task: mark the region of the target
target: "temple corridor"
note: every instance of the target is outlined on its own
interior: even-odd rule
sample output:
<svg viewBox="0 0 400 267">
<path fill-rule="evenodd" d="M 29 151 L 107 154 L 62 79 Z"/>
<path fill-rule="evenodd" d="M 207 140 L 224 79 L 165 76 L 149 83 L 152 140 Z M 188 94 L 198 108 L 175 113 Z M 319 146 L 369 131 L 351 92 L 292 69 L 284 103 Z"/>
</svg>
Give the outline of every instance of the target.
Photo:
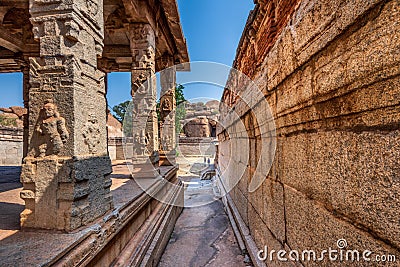
<svg viewBox="0 0 400 267">
<path fill-rule="evenodd" d="M 242 24 L 233 24 L 239 14 L 230 10 L 237 1 L 236 11 L 243 12 L 244 0 L 205 1 L 179 0 L 0 0 L 0 77 L 1 101 L 19 90 L 6 106 L 0 107 L 0 267 L 173 267 L 247 267 L 392 267 L 400 264 L 400 0 L 250 0 Z M 228 65 L 219 61 L 224 52 L 231 53 Z M 193 10 L 181 18 L 179 4 Z M 242 25 L 236 38 L 227 38 L 238 25 Z M 6 81 L 10 76 L 17 86 L 12 88 Z M 185 35 L 183 26 L 186 22 L 191 33 Z M 218 31 L 214 38 L 208 35 L 213 29 Z M 202 55 L 191 52 L 202 48 Z M 210 5 L 207 12 L 202 9 L 206 4 Z"/>
</svg>

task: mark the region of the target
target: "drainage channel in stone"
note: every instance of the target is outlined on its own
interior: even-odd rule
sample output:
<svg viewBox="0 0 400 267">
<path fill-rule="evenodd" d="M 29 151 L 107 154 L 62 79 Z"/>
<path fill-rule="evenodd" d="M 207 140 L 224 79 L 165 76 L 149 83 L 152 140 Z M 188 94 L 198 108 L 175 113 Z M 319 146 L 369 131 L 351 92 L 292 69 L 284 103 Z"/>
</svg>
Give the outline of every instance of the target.
<svg viewBox="0 0 400 267">
<path fill-rule="evenodd" d="M 209 267 L 237 266 L 239 267 L 252 266 L 247 257 L 242 255 L 222 202 L 217 196 L 216 188 L 214 186 L 214 178 L 207 180 L 202 180 L 198 174 L 180 172 L 180 179 L 185 183 L 185 207 L 181 215 L 178 219 L 171 237 L 158 266 L 163 267 L 179 266 L 198 267 L 206 266 Z"/>
</svg>

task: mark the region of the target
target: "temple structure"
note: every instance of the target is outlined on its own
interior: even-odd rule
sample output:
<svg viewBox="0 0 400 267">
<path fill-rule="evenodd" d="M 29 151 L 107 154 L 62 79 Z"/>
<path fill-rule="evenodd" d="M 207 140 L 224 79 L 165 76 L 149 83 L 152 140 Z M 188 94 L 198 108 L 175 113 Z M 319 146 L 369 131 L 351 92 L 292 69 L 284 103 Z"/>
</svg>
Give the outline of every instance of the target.
<svg viewBox="0 0 400 267">
<path fill-rule="evenodd" d="M 21 197 L 25 202 L 25 207 L 21 215 L 21 226 L 24 231 L 7 237 L 2 246 L 12 259 L 15 242 L 21 247 L 30 247 L 27 233 L 35 233 L 38 240 L 46 236 L 50 244 L 56 244 L 57 252 L 44 254 L 37 246 L 37 265 L 53 264 L 68 265 L 84 264 L 108 266 L 112 262 L 149 263 L 156 262 L 168 235 L 181 208 L 150 197 L 132 181 L 131 189 L 118 193 L 110 176 L 113 170 L 107 149 L 107 131 L 106 127 L 107 109 L 107 72 L 131 72 L 133 105 L 137 112 L 133 118 L 132 126 L 134 134 L 134 150 L 128 157 L 136 170 L 135 178 L 153 178 L 149 183 L 154 194 L 158 193 L 173 203 L 181 201 L 182 193 L 179 188 L 174 161 L 164 162 L 162 169 L 158 167 L 159 149 L 158 140 L 175 140 L 174 127 L 159 136 L 156 112 L 155 72 L 189 61 L 185 38 L 182 32 L 177 4 L 174 0 L 149 1 L 137 0 L 8 0 L 0 2 L 0 73 L 23 72 L 23 103 L 28 112 L 24 122 L 24 147 L 21 180 L 23 187 Z M 175 72 L 188 70 L 172 68 L 168 73 L 168 83 L 161 86 L 167 90 L 174 89 Z M 178 186 L 176 191 L 167 192 L 159 178 L 163 178 Z M 174 94 L 167 94 L 170 105 L 165 110 L 173 114 L 174 104 Z M 152 175 L 140 165 L 151 161 Z M 135 249 L 144 245 L 147 253 L 134 254 Z M 67 241 L 73 236 L 79 235 L 79 244 Z M 55 231 L 53 235 L 41 234 L 38 230 Z M 134 132 L 143 121 L 145 126 L 141 132 Z M 173 151 L 173 142 L 161 151 Z M 31 247 L 26 253 L 36 253 Z"/>
<path fill-rule="evenodd" d="M 233 189 L 225 199 L 230 211 L 234 215 L 254 264 L 260 266 L 386 266 L 400 255 L 399 190 L 400 100 L 399 96 L 400 67 L 400 2 L 395 0 L 382 1 L 308 0 L 269 1 L 259 0 L 250 14 L 238 48 L 232 71 L 221 101 L 221 118 L 234 117 L 218 129 L 219 144 L 218 166 L 223 188 Z M 358 261 L 329 259 L 319 253 L 328 247 L 346 253 L 350 250 L 372 251 L 371 257 Z M 297 260 L 289 260 L 297 257 L 292 252 L 301 252 Z M 270 257 L 271 250 L 281 255 Z M 308 257 L 310 250 L 318 254 Z"/>
</svg>

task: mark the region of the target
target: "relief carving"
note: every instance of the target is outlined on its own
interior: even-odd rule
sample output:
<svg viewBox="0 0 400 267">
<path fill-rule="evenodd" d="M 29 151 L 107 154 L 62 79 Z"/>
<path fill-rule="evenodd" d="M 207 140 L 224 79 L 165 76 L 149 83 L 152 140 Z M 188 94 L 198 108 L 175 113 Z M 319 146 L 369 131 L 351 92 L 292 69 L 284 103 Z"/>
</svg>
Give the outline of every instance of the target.
<svg viewBox="0 0 400 267">
<path fill-rule="evenodd" d="M 66 142 L 69 136 L 68 132 L 65 125 L 65 119 L 61 117 L 57 110 L 57 106 L 53 102 L 52 100 L 46 100 L 45 104 L 40 112 L 39 119 L 36 126 L 35 130 L 39 135 L 39 139 L 40 143 L 38 147 L 39 157 L 44 157 L 50 155 L 58 155 Z"/>
<path fill-rule="evenodd" d="M 58 4 L 62 3 L 62 0 L 35 0 L 34 2 L 38 4 Z"/>
<path fill-rule="evenodd" d="M 132 67 L 137 68 L 148 68 L 152 69 L 155 65 L 155 52 L 154 47 L 150 46 L 141 50 L 135 49 L 133 52 L 132 60 L 133 59 Z"/>
<path fill-rule="evenodd" d="M 148 147 L 147 147 L 149 142 L 148 139 L 149 138 L 145 135 L 144 131 L 141 131 L 141 133 L 136 133 L 134 137 L 134 155 L 139 156 L 147 156 L 149 153 Z"/>
<path fill-rule="evenodd" d="M 142 72 L 141 74 L 139 74 L 135 81 L 132 84 L 132 88 L 131 95 L 134 96 L 135 94 L 136 93 L 141 94 L 145 94 L 146 93 L 146 89 L 144 85 L 142 85 L 146 82 L 147 78 Z"/>
<path fill-rule="evenodd" d="M 82 134 L 83 134 L 84 140 L 88 147 L 90 153 L 95 153 L 97 152 L 97 148 L 100 143 L 100 131 L 97 119 L 93 116 L 91 116 L 86 124 Z"/>
<path fill-rule="evenodd" d="M 98 11 L 99 11 L 99 7 L 97 2 L 93 0 L 87 0 L 86 3 L 87 8 L 90 15 L 94 16 L 97 15 Z"/>
<path fill-rule="evenodd" d="M 148 68 L 153 68 L 155 63 L 155 51 L 153 47 L 151 46 L 145 50 L 145 59 L 144 57 L 145 67 Z"/>
<path fill-rule="evenodd" d="M 151 26 L 149 24 L 145 23 L 136 23 L 134 24 L 130 24 L 130 37 L 132 42 L 141 41 L 148 41 L 149 43 L 153 43 L 155 39 L 155 35 L 153 30 Z"/>
<path fill-rule="evenodd" d="M 172 111 L 173 107 L 172 106 L 171 100 L 168 98 L 164 98 L 163 102 L 162 103 L 161 108 L 162 112 L 168 112 Z"/>
<path fill-rule="evenodd" d="M 136 24 L 130 24 L 130 28 L 129 35 L 132 53 L 133 62 L 132 65 L 135 68 L 150 68 L 154 70 L 155 64 L 155 35 L 153 30 L 149 24 L 138 23 Z"/>
<path fill-rule="evenodd" d="M 173 104 L 174 98 L 174 90 L 172 89 L 170 89 L 163 95 L 161 101 L 161 105 L 160 109 L 162 117 L 166 117 L 174 108 L 174 102 Z"/>
<path fill-rule="evenodd" d="M 173 149 L 172 144 L 172 138 L 168 135 L 167 135 L 162 138 L 162 150 L 165 151 L 171 151 Z"/>
<path fill-rule="evenodd" d="M 173 56 L 172 56 L 168 54 L 165 54 L 161 57 L 160 64 L 161 69 L 165 69 L 169 67 L 173 66 Z"/>
<path fill-rule="evenodd" d="M 79 37 L 79 35 L 80 29 L 78 24 L 73 20 L 70 20 L 65 22 L 65 28 L 66 34 L 65 32 L 65 37 L 73 41 L 78 41 Z"/>
</svg>

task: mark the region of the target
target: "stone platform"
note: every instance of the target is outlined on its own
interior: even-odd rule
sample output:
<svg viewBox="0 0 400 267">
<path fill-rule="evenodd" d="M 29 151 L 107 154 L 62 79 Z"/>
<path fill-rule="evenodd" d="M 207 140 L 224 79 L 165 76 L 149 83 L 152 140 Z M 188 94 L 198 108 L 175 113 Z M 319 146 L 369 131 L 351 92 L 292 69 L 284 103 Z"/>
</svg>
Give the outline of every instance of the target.
<svg viewBox="0 0 400 267">
<path fill-rule="evenodd" d="M 19 214 L 24 208 L 24 202 L 18 197 L 21 187 L 18 168 L 11 169 L 3 168 L 0 172 L 0 266 L 96 266 L 108 266 L 113 263 L 123 262 L 130 266 L 136 266 L 140 264 L 151 266 L 157 263 L 160 256 L 172 231 L 176 220 L 183 208 L 168 205 L 152 198 L 143 191 L 130 176 L 128 168 L 123 162 L 116 162 L 113 165 L 112 184 L 111 188 L 114 202 L 114 210 L 86 227 L 83 227 L 72 233 L 54 232 L 35 230 L 29 230 L 21 231 L 19 225 Z M 150 180 L 143 183 L 148 186 L 148 190 L 164 196 L 172 202 L 183 201 L 183 191 L 178 188 L 175 192 L 166 192 L 164 184 L 158 180 Z M 177 167 L 161 167 L 161 173 L 164 178 L 175 184 L 180 184 L 176 177 Z"/>
</svg>

